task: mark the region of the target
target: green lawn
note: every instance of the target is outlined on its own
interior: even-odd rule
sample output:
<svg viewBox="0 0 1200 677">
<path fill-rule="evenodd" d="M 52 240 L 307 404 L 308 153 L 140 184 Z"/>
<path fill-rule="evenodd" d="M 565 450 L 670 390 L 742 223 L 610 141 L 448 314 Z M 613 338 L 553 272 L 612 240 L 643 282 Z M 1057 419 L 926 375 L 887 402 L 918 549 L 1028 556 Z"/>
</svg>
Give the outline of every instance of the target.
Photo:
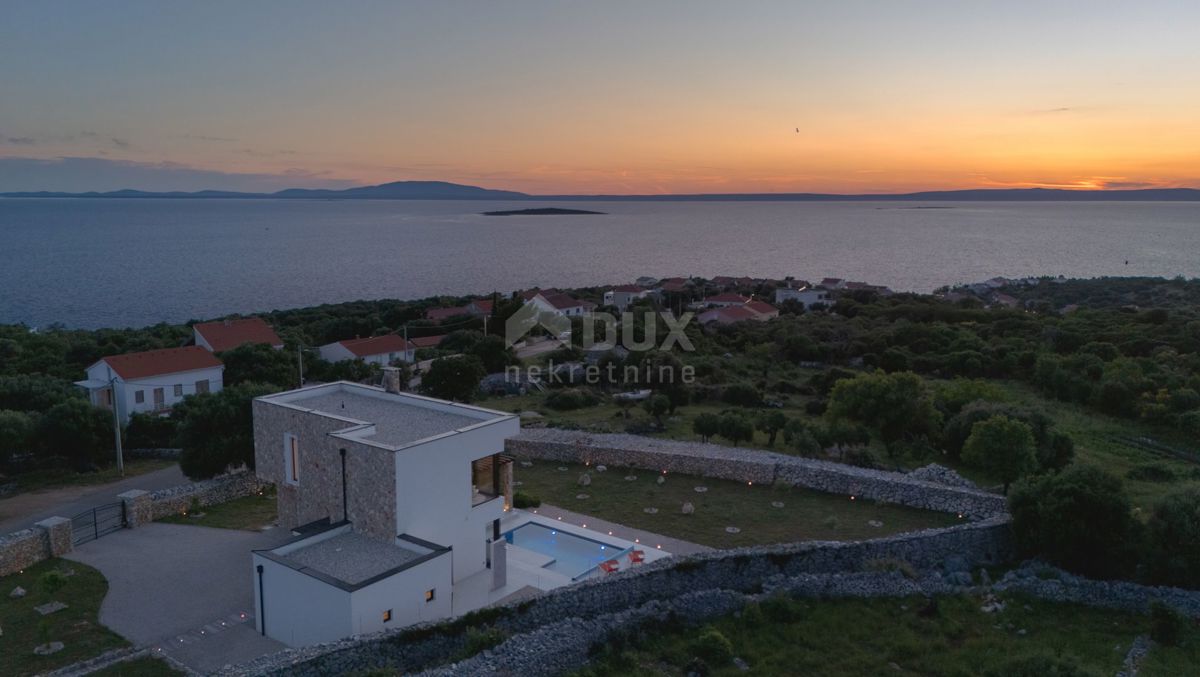
<svg viewBox="0 0 1200 677">
<path fill-rule="evenodd" d="M 639 529 L 719 548 L 729 548 L 759 544 L 808 540 L 857 540 L 922 529 L 948 526 L 960 522 L 955 516 L 801 489 L 765 486 L 750 486 L 737 482 L 670 474 L 662 485 L 656 484 L 657 472 L 611 468 L 602 473 L 591 470 L 592 485 L 583 488 L 576 483 L 587 468 L 578 464 L 563 465 L 549 461 L 534 461 L 533 467 L 515 467 L 514 480 L 522 483 L 517 491 L 532 494 L 553 505 Z M 681 508 L 688 501 L 696 507 L 693 515 L 682 514 Z M 732 535 L 724 530 L 731 525 L 741 531 Z M 658 508 L 657 514 L 646 514 L 644 508 Z M 695 486 L 708 487 L 705 493 L 696 493 Z M 636 481 L 625 481 L 627 475 L 636 475 Z M 870 521 L 882 522 L 882 527 L 870 526 Z M 783 502 L 783 508 L 773 507 L 772 502 Z M 582 492 L 590 498 L 577 499 Z"/>
<path fill-rule="evenodd" d="M 127 661 L 120 662 L 90 674 L 90 677 L 166 677 L 183 674 L 162 660 L 148 656 Z"/>
<path fill-rule="evenodd" d="M 1176 479 L 1160 482 L 1126 478 L 1126 485 L 1135 506 L 1143 517 L 1149 514 L 1155 502 L 1165 494 L 1189 486 L 1200 486 L 1200 465 L 1169 457 L 1123 442 L 1121 438 L 1149 437 L 1177 447 L 1200 449 L 1196 440 L 1180 439 L 1176 433 L 1159 429 L 1140 422 L 1110 417 L 1080 405 L 1046 398 L 1026 384 L 1008 381 L 990 381 L 1009 396 L 1012 403 L 1044 412 L 1054 420 L 1058 428 L 1073 437 L 1077 460 L 1097 465 L 1122 478 L 1132 469 L 1148 464 L 1161 465 L 1174 472 Z M 481 405 L 510 412 L 537 411 L 542 417 L 523 419 L 525 425 L 553 424 L 576 426 L 595 432 L 624 432 L 629 421 L 647 428 L 652 420 L 639 406 L 632 407 L 626 420 L 619 408 L 608 399 L 597 406 L 571 411 L 556 411 L 544 405 L 545 394 L 537 393 L 518 397 L 492 398 Z M 675 416 L 665 421 L 665 430 L 650 432 L 651 436 L 687 441 L 701 441 L 692 431 L 692 422 L 699 413 L 717 413 L 732 408 L 722 403 L 703 402 L 679 408 Z M 888 459 L 879 443 L 873 442 L 870 450 L 883 467 L 899 466 L 903 469 L 910 469 L 934 462 L 951 467 L 961 474 L 985 487 L 999 484 L 985 473 L 944 457 Z M 818 424 L 820 419 L 805 412 L 802 405 L 810 398 L 794 395 L 782 399 L 785 415 Z M 766 434 L 756 430 L 753 440 L 739 445 L 788 453 L 781 436 L 774 447 L 769 446 Z M 717 444 L 728 444 L 719 437 L 711 441 Z M 745 410 L 752 415 L 765 410 Z"/>
<path fill-rule="evenodd" d="M 55 559 L 42 562 L 20 573 L 0 578 L 0 628 L 4 629 L 0 641 L 0 675 L 31 675 L 55 669 L 127 645 L 125 640 L 101 625 L 98 620 L 98 611 L 108 588 L 107 580 L 95 569 L 75 562 Z M 47 589 L 43 575 L 55 570 L 74 571 L 73 575 L 65 577 L 61 588 L 53 592 Z M 33 653 L 34 647 L 53 641 L 64 642 L 64 649 L 49 656 L 38 656 Z M 68 608 L 43 616 L 33 608 L 52 601 L 67 603 Z M 18 585 L 29 593 L 20 599 L 11 598 L 9 594 Z"/>
<path fill-rule="evenodd" d="M 13 475 L 8 479 L 17 484 L 14 494 L 72 486 L 82 486 L 109 483 L 123 478 L 114 465 L 95 472 L 80 473 L 66 468 L 46 469 Z M 131 477 L 173 466 L 178 461 L 167 459 L 126 459 L 124 477 Z"/>
<path fill-rule="evenodd" d="M 706 652 L 711 675 L 820 675 L 826 677 L 857 677 L 863 675 L 920 675 L 955 676 L 1012 674 L 1003 668 L 1008 661 L 1042 655 L 1074 660 L 1089 675 L 1111 676 L 1118 671 L 1134 638 L 1149 631 L 1148 617 L 1066 604 L 1057 604 L 1015 595 L 1005 597 L 1006 609 L 992 614 L 982 612 L 979 597 L 938 597 L 936 612 L 923 614 L 924 598 L 855 600 L 810 600 L 772 599 L 711 623 L 732 644 L 733 654 L 749 664 L 750 670 L 743 673 L 730 661 L 705 650 L 715 643 L 699 641 L 703 628 L 664 623 L 642 628 L 627 641 L 601 650 L 588 668 L 576 674 L 580 677 L 620 674 L 657 675 L 684 675 L 684 667 Z M 1155 647 L 1141 670 L 1144 677 L 1193 674 L 1200 655 L 1200 632 L 1190 626 L 1180 647 Z"/>
<path fill-rule="evenodd" d="M 258 494 L 200 508 L 198 512 L 190 512 L 185 515 L 173 515 L 162 518 L 158 521 L 178 524 L 197 525 L 218 528 L 258 531 L 274 523 L 277 517 L 276 495 L 272 490 L 259 495 Z"/>
</svg>

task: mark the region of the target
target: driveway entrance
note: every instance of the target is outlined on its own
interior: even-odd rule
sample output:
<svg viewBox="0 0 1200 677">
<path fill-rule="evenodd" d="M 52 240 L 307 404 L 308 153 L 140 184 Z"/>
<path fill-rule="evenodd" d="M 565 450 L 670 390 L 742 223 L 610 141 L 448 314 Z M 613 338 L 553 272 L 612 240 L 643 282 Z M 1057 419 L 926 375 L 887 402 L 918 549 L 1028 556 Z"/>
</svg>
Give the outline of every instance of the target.
<svg viewBox="0 0 1200 677">
<path fill-rule="evenodd" d="M 228 664 L 239 663 L 286 648 L 281 644 L 259 635 L 255 629 L 251 559 L 251 549 L 272 548 L 291 538 L 290 531 L 276 528 L 263 532 L 255 532 L 182 525 L 154 523 L 134 529 L 126 529 L 76 547 L 67 557 L 98 569 L 107 579 L 110 587 L 100 609 L 100 622 L 140 647 L 160 647 L 165 653 L 198 672 L 209 672 Z"/>
</svg>

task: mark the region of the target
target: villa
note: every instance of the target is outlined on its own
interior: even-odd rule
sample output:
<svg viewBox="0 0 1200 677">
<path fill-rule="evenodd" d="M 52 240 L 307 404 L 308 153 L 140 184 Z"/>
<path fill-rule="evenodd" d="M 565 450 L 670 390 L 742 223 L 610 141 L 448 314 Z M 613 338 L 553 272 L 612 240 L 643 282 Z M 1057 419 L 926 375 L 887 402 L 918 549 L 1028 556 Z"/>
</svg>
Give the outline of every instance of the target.
<svg viewBox="0 0 1200 677">
<path fill-rule="evenodd" d="M 652 294 L 651 290 L 638 285 L 622 285 L 613 288 L 605 292 L 603 298 L 603 305 L 616 307 L 620 311 L 622 311 L 636 300 L 642 299 L 646 298 Z"/>
<path fill-rule="evenodd" d="M 335 362 L 360 359 L 367 363 L 386 366 L 396 362 L 414 362 L 416 346 L 395 333 L 382 336 L 367 338 L 361 338 L 339 341 L 320 346 L 318 350 L 322 359 L 331 362 Z"/>
<path fill-rule="evenodd" d="M 600 565 L 631 550 L 634 545 L 512 508 L 512 459 L 502 454 L 506 439 L 520 432 L 516 415 L 399 392 L 398 370 L 386 368 L 383 389 L 341 381 L 257 398 L 253 403 L 256 474 L 277 487 L 279 525 L 297 536 L 281 547 L 252 552 L 252 572 L 259 632 L 291 646 L 301 646 L 458 615 L 484 606 L 569 584 L 596 573 Z M 655 549 L 646 560 L 666 555 Z"/>
<path fill-rule="evenodd" d="M 564 317 L 578 317 L 589 313 L 595 308 L 596 304 L 589 301 L 576 299 L 568 294 L 554 290 L 541 290 L 529 297 L 524 303 L 534 305 L 540 312 L 553 314 Z"/>
<path fill-rule="evenodd" d="M 219 392 L 223 386 L 223 365 L 212 353 L 200 346 L 186 346 L 103 357 L 86 370 L 87 378 L 74 384 L 88 390 L 89 399 L 93 405 L 116 410 L 122 423 L 127 423 L 133 413 L 165 413 L 188 395 L 209 392 Z"/>
<path fill-rule="evenodd" d="M 284 348 L 284 343 L 270 326 L 262 318 L 253 317 L 237 319 L 228 319 L 221 321 L 199 323 L 193 326 L 195 344 L 215 353 L 227 351 L 245 344 L 261 344 L 268 345 L 278 350 Z"/>
<path fill-rule="evenodd" d="M 827 290 L 813 288 L 806 287 L 794 288 L 787 287 L 775 289 L 775 302 L 780 305 L 786 301 L 792 300 L 797 302 L 806 308 L 819 303 L 823 303 L 827 304 L 832 302 L 830 294 Z"/>
</svg>

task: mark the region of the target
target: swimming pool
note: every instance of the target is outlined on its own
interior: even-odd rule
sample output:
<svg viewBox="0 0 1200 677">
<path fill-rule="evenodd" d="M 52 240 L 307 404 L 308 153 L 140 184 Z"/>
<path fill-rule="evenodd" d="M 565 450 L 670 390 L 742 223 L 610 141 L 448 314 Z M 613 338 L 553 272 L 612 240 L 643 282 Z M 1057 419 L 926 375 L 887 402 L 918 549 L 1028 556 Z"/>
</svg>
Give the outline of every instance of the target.
<svg viewBox="0 0 1200 677">
<path fill-rule="evenodd" d="M 605 543 L 534 522 L 529 522 L 503 534 L 506 540 L 510 544 L 554 558 L 544 568 L 576 579 L 581 578 L 596 568 L 599 563 L 619 556 L 628 550 L 615 545 Z"/>
</svg>

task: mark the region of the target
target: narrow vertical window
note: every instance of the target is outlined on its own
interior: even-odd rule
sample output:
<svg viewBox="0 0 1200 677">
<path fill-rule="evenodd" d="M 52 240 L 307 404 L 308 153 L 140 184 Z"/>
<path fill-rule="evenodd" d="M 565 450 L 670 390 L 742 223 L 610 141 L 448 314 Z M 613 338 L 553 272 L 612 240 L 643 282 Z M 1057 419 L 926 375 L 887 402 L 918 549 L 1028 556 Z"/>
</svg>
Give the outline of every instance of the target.
<svg viewBox="0 0 1200 677">
<path fill-rule="evenodd" d="M 209 392 L 209 382 L 206 378 L 205 380 L 197 380 L 195 384 L 195 389 L 197 394 Z"/>
<path fill-rule="evenodd" d="M 135 393 L 135 403 L 141 404 L 145 402 L 145 394 L 143 390 L 136 390 Z"/>
<path fill-rule="evenodd" d="M 183 396 L 183 384 L 175 384 L 173 390 L 175 397 L 179 398 Z"/>
<path fill-rule="evenodd" d="M 296 485 L 299 483 L 300 463 L 298 439 L 296 436 L 289 433 L 284 435 L 284 449 L 285 481 L 290 484 Z"/>
</svg>

